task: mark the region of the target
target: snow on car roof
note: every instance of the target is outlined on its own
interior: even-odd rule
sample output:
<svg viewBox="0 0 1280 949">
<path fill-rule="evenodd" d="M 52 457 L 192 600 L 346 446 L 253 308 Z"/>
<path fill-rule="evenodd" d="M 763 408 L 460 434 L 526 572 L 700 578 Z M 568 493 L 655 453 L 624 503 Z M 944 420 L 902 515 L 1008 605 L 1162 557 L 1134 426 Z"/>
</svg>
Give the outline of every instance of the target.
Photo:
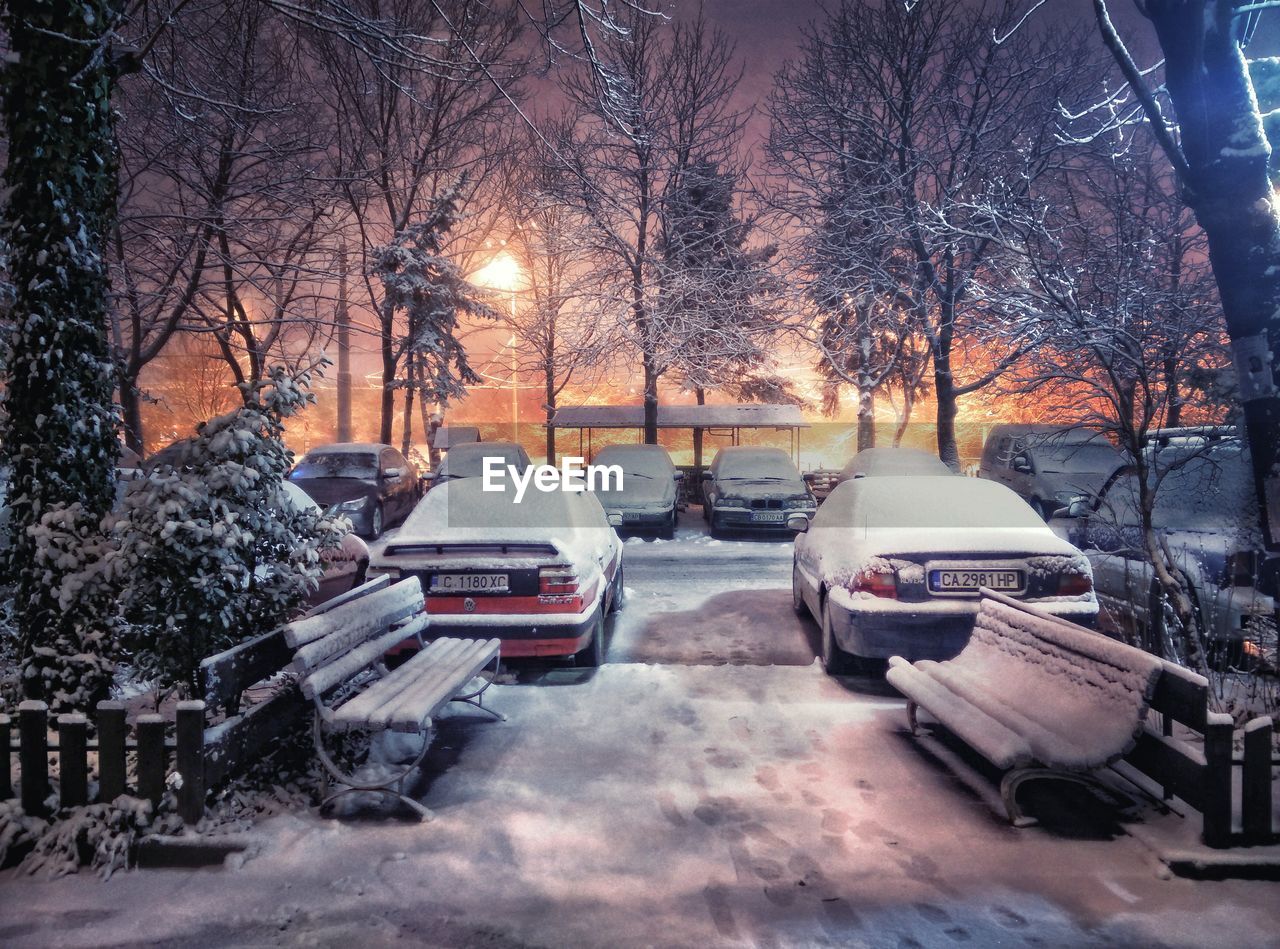
<svg viewBox="0 0 1280 949">
<path fill-rule="evenodd" d="M 951 475 L 951 470 L 933 453 L 920 449 L 908 447 L 886 447 L 867 448 L 854 455 L 841 472 L 842 478 L 851 477 L 855 474 L 883 476 L 898 475 Z"/>
<path fill-rule="evenodd" d="M 949 476 L 888 476 L 844 481 L 832 491 L 821 508 L 823 526 L 848 526 L 872 529 L 913 528 L 968 528 L 1007 527 L 1048 529 L 1044 522 L 1026 502 L 1004 485 L 983 479 Z"/>
</svg>

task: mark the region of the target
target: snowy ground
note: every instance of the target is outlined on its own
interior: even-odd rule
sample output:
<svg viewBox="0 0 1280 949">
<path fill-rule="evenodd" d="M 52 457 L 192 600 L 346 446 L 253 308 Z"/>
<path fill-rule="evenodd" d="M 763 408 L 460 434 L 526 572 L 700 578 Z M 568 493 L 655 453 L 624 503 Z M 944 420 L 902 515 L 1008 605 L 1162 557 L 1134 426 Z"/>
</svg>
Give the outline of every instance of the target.
<svg viewBox="0 0 1280 949">
<path fill-rule="evenodd" d="M 615 625 L 607 666 L 598 671 L 531 665 L 490 695 L 510 720 L 501 724 L 461 715 L 442 724 L 420 795 L 437 817 L 424 825 L 385 818 L 328 822 L 304 812 L 261 824 L 262 850 L 237 869 L 132 872 L 100 884 L 91 874 L 55 881 L 0 876 L 0 946 L 419 944 L 485 946 L 772 946 L 1275 945 L 1280 935 L 1280 908 L 1272 882 L 1163 880 L 1147 850 L 1080 799 L 1045 799 L 1046 827 L 1011 829 L 996 806 L 994 791 L 936 743 L 921 745 L 905 734 L 902 703 L 881 681 L 828 679 L 812 661 L 816 629 L 789 611 L 789 547 L 780 543 L 714 542 L 685 532 L 675 543 L 629 543 L 626 565 L 630 601 Z"/>
</svg>

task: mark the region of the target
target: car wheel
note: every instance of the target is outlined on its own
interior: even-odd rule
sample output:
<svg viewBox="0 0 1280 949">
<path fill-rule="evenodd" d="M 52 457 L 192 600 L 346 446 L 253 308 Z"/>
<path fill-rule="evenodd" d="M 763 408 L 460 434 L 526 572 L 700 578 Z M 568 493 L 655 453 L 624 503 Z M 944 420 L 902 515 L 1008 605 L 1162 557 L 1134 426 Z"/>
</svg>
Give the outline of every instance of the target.
<svg viewBox="0 0 1280 949">
<path fill-rule="evenodd" d="M 370 538 L 373 539 L 380 537 L 384 530 L 383 509 L 381 504 L 376 504 L 370 517 Z"/>
<path fill-rule="evenodd" d="M 352 590 L 362 585 L 366 582 L 369 563 L 368 557 L 358 561 L 357 568 L 352 586 Z"/>
<path fill-rule="evenodd" d="M 1166 597 L 1161 585 L 1157 582 L 1152 585 L 1150 604 L 1148 612 L 1149 624 L 1144 645 L 1146 650 L 1184 667 L 1190 667 L 1191 650 L 1187 647 L 1193 639 L 1200 647 L 1208 647 L 1203 621 L 1195 596 L 1191 595 L 1192 616 L 1191 629 L 1182 631 L 1173 603 Z"/>
<path fill-rule="evenodd" d="M 620 563 L 616 572 L 612 586 L 613 590 L 611 597 L 609 612 L 615 613 L 625 604 L 625 584 L 623 565 Z"/>
<path fill-rule="evenodd" d="M 798 565 L 793 562 L 792 585 L 792 609 L 798 615 L 803 615 L 807 610 L 807 606 L 804 600 L 801 585 L 801 580 Z"/>
<path fill-rule="evenodd" d="M 841 649 L 836 641 L 831 623 L 829 605 L 824 598 L 821 609 L 822 651 L 821 659 L 824 670 L 829 676 L 841 675 L 848 672 L 850 664 L 848 654 Z"/>
<path fill-rule="evenodd" d="M 677 521 L 678 517 L 677 512 L 673 510 L 670 520 L 666 526 L 661 530 L 660 535 L 663 540 L 670 540 L 674 539 Z"/>
<path fill-rule="evenodd" d="M 604 644 L 605 630 L 603 608 L 597 615 L 591 637 L 587 645 L 574 656 L 576 665 L 589 668 L 596 668 L 604 663 Z"/>
</svg>

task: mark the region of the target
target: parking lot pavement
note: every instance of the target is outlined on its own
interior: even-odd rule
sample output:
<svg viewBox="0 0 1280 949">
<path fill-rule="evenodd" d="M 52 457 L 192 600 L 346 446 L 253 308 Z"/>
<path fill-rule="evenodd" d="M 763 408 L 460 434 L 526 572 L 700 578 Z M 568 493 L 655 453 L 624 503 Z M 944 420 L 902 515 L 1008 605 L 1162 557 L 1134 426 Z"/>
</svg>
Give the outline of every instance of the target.
<svg viewBox="0 0 1280 949">
<path fill-rule="evenodd" d="M 994 785 L 946 745 L 906 734 L 903 703 L 881 680 L 831 679 L 813 661 L 813 627 L 789 611 L 789 549 L 775 542 L 708 542 L 691 530 L 669 544 L 637 542 L 627 545 L 628 604 L 616 621 L 607 665 L 597 670 L 548 665 L 546 673 L 515 677 L 489 692 L 489 703 L 509 716 L 503 723 L 461 713 L 442 720 L 417 795 L 437 816 L 423 825 L 379 816 L 338 821 L 303 812 L 268 819 L 256 827 L 263 847 L 239 868 L 210 871 L 155 870 L 117 875 L 104 885 L 88 875 L 51 881 L 8 873 L 0 877 L 0 945 L 11 946 L 219 945 L 662 946 L 1268 946 L 1280 929 L 1273 882 L 1165 880 L 1147 851 L 1115 826 L 1113 814 L 1075 796 L 1045 802 L 1045 826 L 1013 829 L 1002 815 Z"/>
</svg>

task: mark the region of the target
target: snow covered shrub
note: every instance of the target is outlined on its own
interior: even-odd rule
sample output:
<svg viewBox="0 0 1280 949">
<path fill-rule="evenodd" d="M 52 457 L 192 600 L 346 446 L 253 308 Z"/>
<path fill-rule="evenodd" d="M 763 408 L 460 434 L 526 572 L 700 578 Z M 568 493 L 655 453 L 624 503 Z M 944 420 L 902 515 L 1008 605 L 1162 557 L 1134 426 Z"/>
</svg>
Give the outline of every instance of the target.
<svg viewBox="0 0 1280 949">
<path fill-rule="evenodd" d="M 293 378 L 280 366 L 263 382 L 242 385 L 244 404 L 198 426 L 195 436 L 166 450 L 163 460 L 127 486 L 116 524 L 119 548 L 115 572 L 124 579 L 124 612 L 132 627 L 128 641 L 137 672 L 164 689 L 183 687 L 196 695 L 198 664 L 202 658 L 266 631 L 286 620 L 316 587 L 321 571 L 320 550 L 339 544 L 346 527 L 340 522 L 295 509 L 282 502 L 281 485 L 294 457 L 283 443 L 284 421 L 312 402 L 307 371 Z"/>
<path fill-rule="evenodd" d="M 77 872 L 80 866 L 87 865 L 97 870 L 102 879 L 107 879 L 116 869 L 128 868 L 135 843 L 142 837 L 158 834 L 174 834 L 182 829 L 183 823 L 174 811 L 172 795 L 166 795 L 154 811 L 150 801 L 123 794 L 114 801 L 71 808 L 59 815 L 59 819 L 40 834 L 32 851 L 23 862 L 22 868 L 32 875 L 43 870 L 51 878 Z"/>
<path fill-rule="evenodd" d="M 17 800 L 0 800 L 0 868 L 6 867 L 9 852 L 26 845 L 38 839 L 48 826 L 46 821 L 38 817 L 27 815 Z"/>
</svg>

